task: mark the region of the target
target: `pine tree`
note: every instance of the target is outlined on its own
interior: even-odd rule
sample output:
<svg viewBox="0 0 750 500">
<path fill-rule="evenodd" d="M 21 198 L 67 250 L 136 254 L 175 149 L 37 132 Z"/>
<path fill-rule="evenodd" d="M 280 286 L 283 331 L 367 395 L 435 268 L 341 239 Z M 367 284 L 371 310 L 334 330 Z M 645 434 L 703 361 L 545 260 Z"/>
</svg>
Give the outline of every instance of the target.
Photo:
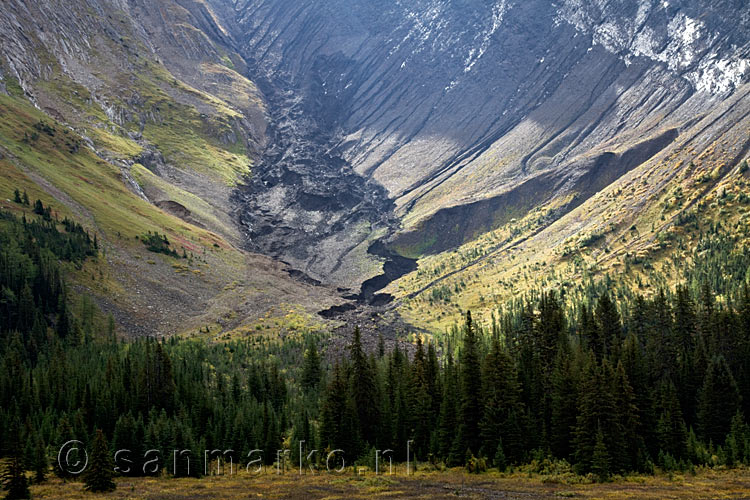
<svg viewBox="0 0 750 500">
<path fill-rule="evenodd" d="M 481 372 L 477 334 L 475 326 L 472 322 L 471 313 L 467 311 L 460 365 L 461 380 L 460 402 L 460 417 L 457 440 L 459 448 L 465 450 L 469 449 L 480 450 L 480 431 L 479 424 L 481 420 L 482 407 L 481 400 Z"/>
<path fill-rule="evenodd" d="M 31 498 L 27 479 L 21 461 L 20 456 L 17 454 L 10 458 L 3 476 L 3 482 L 4 486 L 7 491 L 5 498 L 9 500 L 26 499 Z"/>
<path fill-rule="evenodd" d="M 321 374 L 320 357 L 317 350 L 317 346 L 315 341 L 310 335 L 307 342 L 307 348 L 304 354 L 304 361 L 301 382 L 302 385 L 305 390 L 310 391 L 317 388 L 321 378 Z"/>
<path fill-rule="evenodd" d="M 18 204 L 22 204 L 22 200 L 20 192 L 17 188 L 14 191 L 14 202 Z"/>
<path fill-rule="evenodd" d="M 482 418 L 479 425 L 481 440 L 480 455 L 492 457 L 496 451 L 499 443 L 504 442 L 504 460 L 515 462 L 520 460 L 523 448 L 522 430 L 519 426 L 518 417 L 522 412 L 522 407 L 520 401 L 520 388 L 513 360 L 505 349 L 503 349 L 499 339 L 495 337 L 492 343 L 492 349 L 485 359 L 483 367 L 482 386 L 483 409 Z"/>
<path fill-rule="evenodd" d="M 659 446 L 659 451 L 666 453 L 677 460 L 681 459 L 686 455 L 687 447 L 687 434 L 686 427 L 675 387 L 671 380 L 666 380 L 661 383 L 660 414 L 657 424 L 657 435 Z"/>
<path fill-rule="evenodd" d="M 30 202 L 26 190 L 24 190 L 22 197 L 22 201 L 23 205 L 28 206 L 30 205 Z"/>
<path fill-rule="evenodd" d="M 438 422 L 438 449 L 439 455 L 445 458 L 448 466 L 455 466 L 460 465 L 460 457 L 455 453 L 451 454 L 454 442 L 456 438 L 457 418 L 459 405 L 455 371 L 452 355 L 449 351 L 443 374 L 444 378 L 442 399 L 440 407 Z"/>
<path fill-rule="evenodd" d="M 708 368 L 704 382 L 699 394 L 698 417 L 699 428 L 701 435 L 706 442 L 710 441 L 717 445 L 724 442 L 725 437 L 730 430 L 732 418 L 739 409 L 740 395 L 735 381 L 724 358 L 720 356 L 714 356 Z"/>
<path fill-rule="evenodd" d="M 23 452 L 21 448 L 20 437 L 20 432 L 21 428 L 16 417 L 11 422 L 8 435 L 9 439 L 7 445 L 10 452 L 10 457 L 4 471 L 2 478 L 3 485 L 7 491 L 6 499 L 13 500 L 30 498 L 30 492 L 28 486 L 28 482 L 22 460 Z"/>
<path fill-rule="evenodd" d="M 615 304 L 607 293 L 603 293 L 599 298 L 596 309 L 596 320 L 599 327 L 601 338 L 597 343 L 597 348 L 601 350 L 597 354 L 600 358 L 611 352 L 618 352 L 621 340 L 621 326 L 620 317 Z"/>
<path fill-rule="evenodd" d="M 49 462 L 47 454 L 47 450 L 41 438 L 37 436 L 37 438 L 35 442 L 33 466 L 35 474 L 35 482 L 40 483 L 45 481 L 49 468 Z"/>
<path fill-rule="evenodd" d="M 417 338 L 417 348 L 412 366 L 409 396 L 409 410 L 411 423 L 410 427 L 413 431 L 411 436 L 414 442 L 413 447 L 417 456 L 426 457 L 430 443 L 430 432 L 433 427 L 432 402 L 432 396 L 429 389 L 427 367 L 427 362 L 421 338 Z"/>
<path fill-rule="evenodd" d="M 595 444 L 593 450 L 591 468 L 591 472 L 595 474 L 600 482 L 604 482 L 609 478 L 610 474 L 611 461 L 604 438 L 604 434 L 600 425 L 599 424 L 595 437 Z"/>
<path fill-rule="evenodd" d="M 351 371 L 350 390 L 356 410 L 356 424 L 358 431 L 357 435 L 366 443 L 373 446 L 378 446 L 378 432 L 380 421 L 380 415 L 379 408 L 373 403 L 378 401 L 377 387 L 373 368 L 362 348 L 360 329 L 356 326 L 354 332 L 352 343 L 350 347 Z M 357 452 L 362 451 L 357 448 Z"/>
<path fill-rule="evenodd" d="M 85 473 L 85 490 L 93 492 L 106 492 L 115 491 L 116 485 L 113 480 L 114 468 L 107 443 L 103 433 L 101 429 L 97 429 L 92 446 L 92 453 L 88 468 Z"/>
<path fill-rule="evenodd" d="M 572 355 L 567 348 L 561 347 L 558 351 L 551 376 L 550 386 L 551 393 L 550 400 L 551 412 L 550 445 L 552 453 L 559 458 L 570 459 L 572 452 L 573 432 L 576 424 L 578 391 L 578 381 L 577 374 L 574 368 Z"/>
</svg>

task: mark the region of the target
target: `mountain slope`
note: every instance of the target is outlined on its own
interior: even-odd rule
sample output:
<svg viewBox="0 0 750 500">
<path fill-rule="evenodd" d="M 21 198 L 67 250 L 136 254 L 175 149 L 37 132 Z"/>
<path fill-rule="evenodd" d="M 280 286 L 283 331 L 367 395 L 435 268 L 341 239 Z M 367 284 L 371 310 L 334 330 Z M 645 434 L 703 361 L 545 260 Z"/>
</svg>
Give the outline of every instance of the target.
<svg viewBox="0 0 750 500">
<path fill-rule="evenodd" d="M 296 108 L 328 152 L 341 164 L 385 188 L 401 225 L 383 224 L 380 231 L 400 254 L 421 259 L 420 267 L 450 258 L 451 251 L 499 231 L 520 232 L 523 239 L 535 238 L 550 252 L 570 236 L 598 232 L 604 223 L 627 228 L 647 217 L 668 194 L 703 171 L 690 167 L 691 156 L 705 153 L 723 167 L 715 180 L 720 180 L 745 157 L 744 114 L 750 110 L 744 85 L 750 59 L 749 8 L 741 2 L 661 1 L 605 2 L 514 2 L 496 1 L 344 2 L 245 0 L 212 0 L 212 6 L 237 22 L 228 24 L 252 74 L 269 86 L 283 86 L 295 95 Z M 328 263 L 356 260 L 349 243 L 337 246 L 321 242 L 350 241 L 351 227 L 342 226 L 307 246 L 326 249 L 327 262 L 296 256 L 295 266 L 322 280 L 336 274 Z M 282 206 L 264 201 L 270 191 L 263 184 L 244 187 L 245 199 L 281 220 L 299 220 L 323 212 L 331 219 L 348 208 L 307 207 L 298 199 Z M 618 211 L 602 217 L 602 197 L 630 186 L 632 176 L 675 169 L 666 179 L 641 190 Z M 288 247 L 270 226 L 253 240 L 268 253 L 285 259 L 294 258 L 294 239 Z M 318 163 L 299 169 L 305 184 L 317 184 L 316 173 L 328 167 Z M 715 157 L 709 145 L 727 140 L 738 150 L 724 158 Z M 434 286 L 421 270 L 420 286 L 402 285 L 409 294 Z M 563 228 L 567 238 L 546 239 L 552 228 Z M 533 229 L 518 227 L 518 220 L 534 220 Z M 581 211 L 597 215 L 577 223 Z M 478 306 L 475 299 L 460 302 L 461 306 Z M 716 113 L 731 106 L 732 115 Z M 500 260 L 494 273 L 508 264 Z M 248 225 L 258 222 L 251 214 Z"/>
<path fill-rule="evenodd" d="M 0 45 L 3 49 L 0 105 L 5 118 L 0 137 L 3 170 L 2 199 L 12 200 L 14 188 L 26 189 L 33 198 L 39 197 L 58 214 L 74 217 L 100 236 L 106 254 L 90 272 L 79 273 L 80 290 L 92 291 L 128 332 L 153 334 L 189 331 L 220 323 L 218 331 L 253 321 L 282 304 L 280 315 L 289 313 L 284 303 L 301 305 L 312 313 L 336 298 L 290 279 L 282 266 L 262 256 L 247 254 L 241 247 L 242 237 L 235 222 L 231 198 L 235 184 L 249 172 L 254 158 L 265 145 L 266 112 L 262 94 L 243 74 L 244 61 L 234 52 L 221 22 L 203 2 L 54 2 L 34 3 L 10 1 L 0 9 Z M 193 257 L 181 260 L 152 253 L 139 240 L 150 232 L 167 235 L 174 250 Z M 7 200 L 3 205 L 19 211 L 19 206 Z"/>
<path fill-rule="evenodd" d="M 124 321 L 156 302 L 159 314 L 144 313 L 134 324 L 156 328 L 174 315 L 191 317 L 187 329 L 222 319 L 224 331 L 254 321 L 274 304 L 300 305 L 307 314 L 348 301 L 383 303 L 379 288 L 409 272 L 387 290 L 399 300 L 396 309 L 423 325 L 432 294 L 450 285 L 456 298 L 451 308 L 491 308 L 526 288 L 501 284 L 509 275 L 527 274 L 529 283 L 541 282 L 548 269 L 566 268 L 573 248 L 608 270 L 625 253 L 644 252 L 688 210 L 700 204 L 713 221 L 727 208 L 710 200 L 744 180 L 738 169 L 747 155 L 747 75 L 750 64 L 750 9 L 738 1 L 541 2 L 418 0 L 340 1 L 206 0 L 27 2 L 11 0 L 0 9 L 1 81 L 3 111 L 13 118 L 2 131 L 6 199 L 20 186 L 100 230 L 112 253 L 108 279 L 124 304 L 114 304 L 109 290 L 96 292 Z M 193 267 L 148 254 L 140 240 L 150 232 L 162 233 L 194 256 Z M 533 271 L 520 267 L 542 258 L 550 267 Z M 469 281 L 482 285 L 483 293 L 460 291 Z M 677 190 L 691 203 L 672 205 Z M 48 124 L 57 130 L 55 137 L 38 133 Z M 162 331 L 180 330 L 181 316 Z"/>
</svg>

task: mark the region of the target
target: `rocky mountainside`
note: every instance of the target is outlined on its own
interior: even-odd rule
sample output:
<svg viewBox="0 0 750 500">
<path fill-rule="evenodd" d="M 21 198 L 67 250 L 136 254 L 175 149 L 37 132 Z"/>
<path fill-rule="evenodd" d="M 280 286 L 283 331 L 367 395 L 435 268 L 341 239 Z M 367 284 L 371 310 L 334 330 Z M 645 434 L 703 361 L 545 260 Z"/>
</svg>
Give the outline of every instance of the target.
<svg viewBox="0 0 750 500">
<path fill-rule="evenodd" d="M 679 128 L 704 113 L 744 82 L 750 54 L 748 20 L 750 10 L 741 2 L 654 1 L 594 2 L 419 1 L 276 2 L 271 0 L 213 0 L 217 7 L 235 11 L 234 36 L 255 73 L 290 84 L 307 103 L 307 109 L 333 137 L 326 137 L 355 171 L 382 184 L 396 203 L 408 229 L 420 225 L 440 209 L 507 193 L 533 179 L 541 180 L 543 194 L 549 196 L 585 173 L 585 156 L 609 141 L 625 148 L 662 135 L 666 129 Z M 651 157 L 665 142 L 656 140 L 639 150 L 640 159 Z"/>
<path fill-rule="evenodd" d="M 115 171 L 132 196 L 172 218 L 167 222 L 143 224 L 142 229 L 168 229 L 188 241 L 184 228 L 211 232 L 233 251 L 225 276 L 251 251 L 272 257 L 295 278 L 290 303 L 306 302 L 309 312 L 318 307 L 308 294 L 325 296 L 324 304 L 336 303 L 333 293 L 369 301 L 382 285 L 411 272 L 418 258 L 420 270 L 468 247 L 482 246 L 482 259 L 429 275 L 411 273 L 388 290 L 404 302 L 468 274 L 512 267 L 509 255 L 520 237 L 530 249 L 560 250 L 576 237 L 610 231 L 612 240 L 647 219 L 672 191 L 706 174 L 718 190 L 736 170 L 748 151 L 748 72 L 750 64 L 750 8 L 740 1 L 662 0 L 603 1 L 402 0 L 119 0 L 34 3 L 10 0 L 0 8 L 0 44 L 4 48 L 1 91 L 71 128 L 94 155 Z M 211 255 L 214 240 L 194 248 Z M 56 188 L 51 174 L 30 169 Z M 630 184 L 654 175 L 647 188 Z M 91 211 L 83 194 L 73 201 Z M 147 287 L 158 296 L 159 282 Z M 460 303 L 475 307 L 476 297 Z M 696 201 L 711 190 L 696 191 Z"/>
<path fill-rule="evenodd" d="M 28 2 L 11 0 L 0 5 L 0 115 L 0 163 L 2 208 L 18 211 L 22 208 L 12 202 L 14 189 L 27 190 L 32 198 L 40 198 L 58 217 L 73 217 L 99 236 L 104 254 L 93 268 L 77 273 L 77 292 L 90 292 L 132 334 L 160 334 L 201 330 L 225 331 L 267 315 L 287 315 L 292 307 L 313 315 L 323 305 L 340 298 L 292 279 L 281 264 L 244 250 L 244 238 L 235 219 L 232 194 L 267 144 L 267 112 L 263 95 L 248 77 L 246 63 L 236 51 L 220 16 L 201 0 L 158 1 L 98 0 Z M 150 232 L 165 236 L 182 260 L 152 254 L 141 242 Z"/>
</svg>

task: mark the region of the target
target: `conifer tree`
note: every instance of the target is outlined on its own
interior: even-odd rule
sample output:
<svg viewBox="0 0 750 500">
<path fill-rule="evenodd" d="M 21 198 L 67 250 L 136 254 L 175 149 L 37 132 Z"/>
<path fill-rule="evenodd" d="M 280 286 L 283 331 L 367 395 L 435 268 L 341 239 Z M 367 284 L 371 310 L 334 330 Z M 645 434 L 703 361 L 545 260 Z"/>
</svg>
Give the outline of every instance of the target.
<svg viewBox="0 0 750 500">
<path fill-rule="evenodd" d="M 10 452 L 10 457 L 3 473 L 2 478 L 2 483 L 7 492 L 5 498 L 11 500 L 30 498 L 30 494 L 22 456 L 23 456 L 20 440 L 20 432 L 21 428 L 15 416 L 11 422 L 9 430 L 7 447 Z"/>
<path fill-rule="evenodd" d="M 350 392 L 352 396 L 356 412 L 356 424 L 358 431 L 357 435 L 366 443 L 373 446 L 378 446 L 378 432 L 380 420 L 379 408 L 373 403 L 378 401 L 377 387 L 372 365 L 365 354 L 362 347 L 360 330 L 357 325 L 354 331 L 353 338 L 350 348 L 351 370 Z"/>
<path fill-rule="evenodd" d="M 622 434 L 613 441 L 623 443 L 623 447 L 613 448 L 610 453 L 613 461 L 613 471 L 633 471 L 639 467 L 639 458 L 644 456 L 645 444 L 638 433 L 639 423 L 638 412 L 632 387 L 629 382 L 622 362 L 618 362 L 614 376 L 613 390 L 615 401 L 615 415 L 618 421 L 618 426 L 621 430 Z"/>
<path fill-rule="evenodd" d="M 591 468 L 591 472 L 595 474 L 600 482 L 604 482 L 609 478 L 611 471 L 610 472 L 611 463 L 610 456 L 608 452 L 601 426 L 599 424 L 595 436 L 595 442 L 593 450 Z"/>
<path fill-rule="evenodd" d="M 35 475 L 33 480 L 37 483 L 45 482 L 49 467 L 49 462 L 47 454 L 47 450 L 41 437 L 37 436 L 34 446 L 34 452 L 33 467 Z"/>
<path fill-rule="evenodd" d="M 457 417 L 459 406 L 455 371 L 452 355 L 449 351 L 444 370 L 443 391 L 438 422 L 438 452 L 440 456 L 445 458 L 447 465 L 452 466 L 460 465 L 460 457 L 455 453 L 452 454 L 454 441 L 456 440 Z"/>
<path fill-rule="evenodd" d="M 559 458 L 570 459 L 572 452 L 573 433 L 576 424 L 578 392 L 578 379 L 572 356 L 568 349 L 561 347 L 558 351 L 551 376 L 551 395 L 550 399 L 551 411 L 550 445 L 552 453 Z"/>
<path fill-rule="evenodd" d="M 432 406 L 432 396 L 430 392 L 428 383 L 427 362 L 421 338 L 417 338 L 417 348 L 412 366 L 410 389 L 410 405 L 409 412 L 411 416 L 411 422 L 413 445 L 417 456 L 426 456 L 430 443 L 430 432 L 433 427 Z"/>
<path fill-rule="evenodd" d="M 596 435 L 592 433 L 592 429 L 601 428 L 605 444 L 609 450 L 620 444 L 615 442 L 622 434 L 615 412 L 615 404 L 611 390 L 611 382 L 608 378 L 612 371 L 605 358 L 600 367 L 592 352 L 585 363 L 582 376 L 578 405 L 578 412 L 574 437 L 574 454 L 577 472 L 585 473 L 592 470 L 594 449 L 596 442 Z"/>
<path fill-rule="evenodd" d="M 596 346 L 599 351 L 596 355 L 600 358 L 611 352 L 618 352 L 621 340 L 621 326 L 620 317 L 615 304 L 611 299 L 608 293 L 604 293 L 598 298 L 596 310 L 596 319 L 601 337 L 597 342 Z"/>
<path fill-rule="evenodd" d="M 7 491 L 5 498 L 9 500 L 26 499 L 31 498 L 27 480 L 20 456 L 15 453 L 10 459 L 6 466 L 3 476 L 3 482 L 4 486 Z"/>
<path fill-rule="evenodd" d="M 481 420 L 482 408 L 481 399 L 481 373 L 478 342 L 476 328 L 472 322 L 471 313 L 467 311 L 463 335 L 463 344 L 461 352 L 460 366 L 461 394 L 460 418 L 457 438 L 459 449 L 468 450 L 466 449 L 479 450 L 480 446 L 480 431 L 479 424 Z"/>
<path fill-rule="evenodd" d="M 661 383 L 660 414 L 657 424 L 657 434 L 660 452 L 668 453 L 672 457 L 678 460 L 686 455 L 687 431 L 679 401 L 675 387 L 671 380 L 666 380 Z"/>
<path fill-rule="evenodd" d="M 492 349 L 484 360 L 482 382 L 483 412 L 479 427 L 481 439 L 480 455 L 491 457 L 495 453 L 500 442 L 504 442 L 504 460 L 516 461 L 520 459 L 520 455 L 523 448 L 521 430 L 518 425 L 517 417 L 521 414 L 520 395 L 520 389 L 513 361 L 506 350 L 502 348 L 499 338 L 495 337 L 492 342 Z"/>
<path fill-rule="evenodd" d="M 566 327 L 565 315 L 560 303 L 554 291 L 543 293 L 539 305 L 539 313 L 538 330 L 540 339 L 542 366 L 548 373 L 552 369 L 559 344 L 564 341 L 563 337 Z"/>
<path fill-rule="evenodd" d="M 97 428 L 92 446 L 92 452 L 89 464 L 85 474 L 85 490 L 93 492 L 107 492 L 114 491 L 116 486 L 113 480 L 114 468 L 107 443 L 102 430 Z"/>
<path fill-rule="evenodd" d="M 501 472 L 505 469 L 507 465 L 502 443 L 502 440 L 499 440 L 494 455 L 493 462 L 496 468 Z"/>
<path fill-rule="evenodd" d="M 719 355 L 712 359 L 707 371 L 704 382 L 699 394 L 698 413 L 698 419 L 700 434 L 706 442 L 712 441 L 717 446 L 723 442 L 731 426 L 731 419 L 739 409 L 740 395 L 735 381 L 724 358 Z"/>
<path fill-rule="evenodd" d="M 321 377 L 320 357 L 317 350 L 317 346 L 315 340 L 310 335 L 307 342 L 307 348 L 304 354 L 304 360 L 301 384 L 308 391 L 314 390 L 319 384 Z"/>
</svg>

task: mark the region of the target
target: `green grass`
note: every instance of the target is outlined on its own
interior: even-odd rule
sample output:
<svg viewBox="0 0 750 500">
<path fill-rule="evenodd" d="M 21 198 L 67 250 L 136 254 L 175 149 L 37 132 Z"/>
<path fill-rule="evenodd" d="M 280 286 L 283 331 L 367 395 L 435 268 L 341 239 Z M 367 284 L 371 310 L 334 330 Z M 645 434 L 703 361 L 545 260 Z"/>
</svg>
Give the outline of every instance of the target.
<svg viewBox="0 0 750 500">
<path fill-rule="evenodd" d="M 195 238 L 208 246 L 220 242 L 220 238 L 208 231 L 191 226 L 151 205 L 133 194 L 125 186 L 118 168 L 96 156 L 84 146 L 72 154 L 65 144 L 77 136 L 61 124 L 52 122 L 50 118 L 24 101 L 6 96 L 0 96 L 0 144 L 17 158 L 17 163 L 41 176 L 85 209 L 93 218 L 97 228 L 112 238 L 130 238 L 151 231 L 166 232 L 184 238 Z M 44 196 L 29 180 L 25 181 L 18 167 L 7 160 L 0 163 L 3 167 L 3 191 L 11 193 L 15 186 L 29 190 L 29 197 L 38 196 L 64 214 L 70 213 L 72 207 L 63 208 L 61 202 L 48 195 Z M 41 121 L 51 123 L 55 129 L 54 136 L 39 132 L 37 139 L 24 142 L 25 135 L 31 137 L 35 124 Z"/>
</svg>

